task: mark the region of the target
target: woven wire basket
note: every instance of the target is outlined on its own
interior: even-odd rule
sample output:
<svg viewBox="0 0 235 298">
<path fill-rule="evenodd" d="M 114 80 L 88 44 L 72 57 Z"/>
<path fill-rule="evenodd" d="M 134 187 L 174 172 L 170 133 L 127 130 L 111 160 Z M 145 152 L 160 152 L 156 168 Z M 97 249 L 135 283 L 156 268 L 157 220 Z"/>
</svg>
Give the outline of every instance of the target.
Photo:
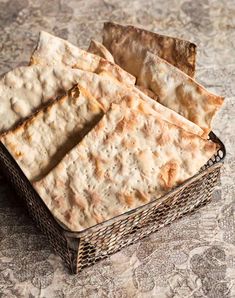
<svg viewBox="0 0 235 298">
<path fill-rule="evenodd" d="M 2 173 L 12 185 L 16 191 L 26 204 L 28 210 L 37 225 L 46 236 L 54 249 L 70 268 L 72 273 L 76 273 L 100 260 L 139 240 L 153 232 L 170 223 L 174 220 L 206 204 L 211 198 L 212 192 L 218 180 L 221 168 L 226 152 L 223 144 L 212 131 L 209 136 L 211 140 L 219 145 L 217 153 L 202 168 L 199 173 L 194 176 L 162 197 L 142 206 L 80 232 L 71 232 L 67 231 L 59 225 L 21 170 L 4 145 L 0 141 L 0 168 Z"/>
</svg>

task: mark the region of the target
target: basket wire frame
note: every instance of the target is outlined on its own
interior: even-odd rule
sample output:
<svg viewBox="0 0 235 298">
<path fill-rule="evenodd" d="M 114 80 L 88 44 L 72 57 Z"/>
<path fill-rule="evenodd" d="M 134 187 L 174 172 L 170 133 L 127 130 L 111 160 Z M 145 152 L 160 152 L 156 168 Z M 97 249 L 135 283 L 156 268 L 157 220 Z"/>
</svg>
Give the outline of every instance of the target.
<svg viewBox="0 0 235 298">
<path fill-rule="evenodd" d="M 37 193 L 16 162 L 2 143 L 0 141 L 0 168 L 2 173 L 15 189 L 17 194 L 22 198 L 30 214 L 37 225 L 46 236 L 56 253 L 60 256 L 70 269 L 72 273 L 76 273 L 100 260 L 145 237 L 184 215 L 197 209 L 204 205 L 211 200 L 212 193 L 218 181 L 221 166 L 226 153 L 224 145 L 212 131 L 209 136 L 211 140 L 218 144 L 218 151 L 201 169 L 199 173 L 161 198 L 111 219 L 80 232 L 71 232 L 64 229 L 55 219 L 43 201 Z"/>
</svg>

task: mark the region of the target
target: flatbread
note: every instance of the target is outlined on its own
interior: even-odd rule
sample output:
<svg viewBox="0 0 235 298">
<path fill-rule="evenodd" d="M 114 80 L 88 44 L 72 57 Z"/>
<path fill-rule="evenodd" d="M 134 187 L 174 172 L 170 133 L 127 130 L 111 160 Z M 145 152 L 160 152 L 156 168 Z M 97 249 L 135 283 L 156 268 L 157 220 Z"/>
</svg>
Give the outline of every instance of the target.
<svg viewBox="0 0 235 298">
<path fill-rule="evenodd" d="M 104 23 L 103 36 L 103 45 L 110 51 L 114 58 L 114 61 L 124 69 L 133 75 L 138 78 L 141 68 L 141 66 L 147 50 L 159 56 L 180 69 L 191 77 L 193 77 L 195 73 L 196 51 L 196 45 L 188 41 L 155 33 L 132 26 L 125 26 L 110 22 Z"/>
<path fill-rule="evenodd" d="M 130 98 L 119 105 L 113 105 L 111 109 L 102 119 L 83 139 L 77 146 L 73 148 L 55 168 L 45 177 L 33 185 L 54 216 L 71 231 L 80 231 L 149 202 L 154 199 L 160 197 L 173 188 L 198 172 L 198 171 L 216 151 L 216 145 L 195 135 L 190 134 L 162 120 L 161 116 L 153 110 L 143 101 L 139 102 Z"/>
<path fill-rule="evenodd" d="M 90 43 L 89 47 L 87 51 L 99 56 L 106 59 L 107 60 L 114 63 L 114 60 L 112 54 L 100 43 L 92 39 Z M 146 88 L 142 86 L 138 86 L 137 84 L 136 88 L 137 88 L 145 94 L 150 97 L 156 100 L 158 99 L 156 94 L 151 91 L 151 90 Z"/>
<path fill-rule="evenodd" d="M 77 144 L 83 137 L 99 120 L 103 114 L 102 109 L 97 101 L 80 90 L 75 86 L 68 94 L 53 102 L 48 106 L 44 108 L 16 128 L 4 134 L 0 140 L 7 148 L 27 177 L 30 181 L 34 181 L 43 177 L 63 158 L 65 154 Z"/>
<path fill-rule="evenodd" d="M 102 43 L 99 43 L 99 42 L 92 39 L 90 42 L 90 44 L 87 51 L 90 53 L 92 53 L 101 57 L 112 63 L 115 63 L 112 55 L 105 47 Z"/>
<path fill-rule="evenodd" d="M 145 94 L 137 88 L 133 87 L 128 88 L 117 82 L 113 81 L 108 78 L 108 80 L 104 77 L 98 76 L 94 74 L 93 77 L 88 78 L 88 74 L 85 74 L 78 82 L 78 86 L 81 87 L 89 93 L 93 95 L 96 99 L 102 106 L 105 112 L 109 109 L 111 103 L 118 103 L 122 100 L 130 95 L 135 96 L 136 100 L 141 99 L 148 103 L 156 112 L 160 113 L 162 118 L 167 121 L 184 129 L 189 132 L 194 133 L 198 135 L 203 135 L 203 130 L 199 126 L 188 120 L 172 110 L 160 104 Z"/>
<path fill-rule="evenodd" d="M 158 96 L 153 92 L 149 89 L 141 85 L 136 85 L 137 90 L 138 89 L 146 95 L 151 98 L 155 100 L 156 101 L 158 101 Z"/>
<path fill-rule="evenodd" d="M 187 130 L 197 133 L 201 133 L 201 129 L 196 125 L 185 119 L 173 111 L 171 111 L 134 88 L 128 88 L 109 75 L 104 76 L 98 75 L 94 73 L 68 67 L 64 67 L 59 64 L 52 66 L 46 66 L 34 65 L 27 67 L 21 67 L 7 73 L 0 81 L 0 98 L 1 102 L 0 109 L 0 133 L 7 131 L 29 116 L 43 105 L 59 96 L 66 90 L 68 90 L 77 84 L 96 99 L 103 107 L 106 112 L 112 102 L 120 102 L 125 96 L 140 92 L 137 96 L 142 98 L 154 106 L 154 108 L 161 112 L 163 117 L 170 122 L 177 123 Z"/>
<path fill-rule="evenodd" d="M 87 98 L 87 94 L 78 93 L 74 87 L 73 91 L 69 92 L 69 96 L 63 97 L 57 101 L 53 102 L 50 106 L 45 108 L 19 126 L 15 129 L 5 134 L 4 135 L 1 140 L 8 148 L 16 160 L 19 160 L 20 165 L 23 170 L 27 169 L 28 177 L 31 180 L 45 170 L 50 169 L 51 165 L 57 163 L 65 153 L 64 152 L 72 148 L 72 146 L 76 144 L 97 120 L 97 118 L 102 110 L 97 101 L 91 97 Z M 32 154 L 26 154 L 32 150 Z M 43 131 L 44 135 L 40 135 Z M 75 92 L 76 97 L 73 96 Z M 27 168 L 29 165 L 29 172 Z"/>
<path fill-rule="evenodd" d="M 130 85 L 135 84 L 135 78 L 130 74 L 125 71 L 117 65 L 110 62 L 91 53 L 89 53 L 73 45 L 67 41 L 43 31 L 41 30 L 37 46 L 33 54 L 32 53 L 30 64 L 49 65 L 56 65 L 60 63 L 65 66 L 68 66 L 74 68 L 78 68 L 86 71 L 90 71 L 98 74 L 107 73 L 119 81 L 125 84 Z"/>
<path fill-rule="evenodd" d="M 137 82 L 137 84 L 151 90 L 157 97 L 158 102 L 171 109 L 193 122 L 202 128 L 204 132 L 205 138 L 211 130 L 212 120 L 218 110 L 224 102 L 224 98 L 211 93 L 190 77 L 175 67 L 159 57 L 147 51 Z"/>
<path fill-rule="evenodd" d="M 76 78 L 79 72 L 78 70 L 74 70 L 70 68 L 63 67 L 59 65 L 52 67 L 48 67 L 35 65 L 33 66 L 17 68 L 7 73 L 0 81 L 0 133 L 8 130 L 18 123 L 19 121 L 24 119 L 37 110 L 42 105 L 63 94 L 64 90 L 68 90 L 73 87 L 77 80 Z"/>
</svg>

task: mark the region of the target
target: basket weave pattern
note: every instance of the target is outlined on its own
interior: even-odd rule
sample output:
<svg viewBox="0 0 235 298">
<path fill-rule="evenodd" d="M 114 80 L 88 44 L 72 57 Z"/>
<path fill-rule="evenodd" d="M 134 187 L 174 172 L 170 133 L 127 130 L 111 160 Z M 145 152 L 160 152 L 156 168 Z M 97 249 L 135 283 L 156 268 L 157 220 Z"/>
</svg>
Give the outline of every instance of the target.
<svg viewBox="0 0 235 298">
<path fill-rule="evenodd" d="M 215 142 L 219 144 L 219 148 L 216 155 L 211 159 L 207 163 L 198 174 L 193 177 L 161 198 L 97 225 L 80 232 L 70 232 L 63 229 L 54 218 L 46 206 L 2 143 L 0 143 L 0 165 L 1 171 L 8 180 L 25 203 L 30 214 L 40 229 L 47 237 L 50 243 L 55 250 L 70 268 L 73 273 L 76 273 L 113 253 L 137 241 L 188 213 L 206 204 L 210 199 L 219 177 L 222 161 L 226 154 L 224 145 L 212 132 L 209 137 Z"/>
</svg>

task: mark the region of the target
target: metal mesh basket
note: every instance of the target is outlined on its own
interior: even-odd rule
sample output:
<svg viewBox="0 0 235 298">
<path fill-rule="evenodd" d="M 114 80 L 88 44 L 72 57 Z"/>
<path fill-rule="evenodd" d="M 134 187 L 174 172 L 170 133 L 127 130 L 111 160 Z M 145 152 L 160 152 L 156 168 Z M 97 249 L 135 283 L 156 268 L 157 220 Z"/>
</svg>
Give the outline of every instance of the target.
<svg viewBox="0 0 235 298">
<path fill-rule="evenodd" d="M 207 203 L 211 198 L 212 192 L 218 180 L 221 166 L 226 153 L 223 143 L 211 131 L 210 139 L 218 144 L 219 148 L 216 155 L 211 158 L 199 173 L 161 198 L 111 219 L 80 232 L 69 232 L 62 228 L 55 219 L 14 160 L 2 143 L 0 143 L 0 167 L 2 173 L 14 187 L 16 191 L 26 204 L 29 212 L 39 227 L 45 234 L 54 249 L 68 265 L 73 273 L 77 273 L 85 267 L 89 266 L 126 246 L 131 244 L 139 240 L 185 214 L 194 210 Z"/>
</svg>

